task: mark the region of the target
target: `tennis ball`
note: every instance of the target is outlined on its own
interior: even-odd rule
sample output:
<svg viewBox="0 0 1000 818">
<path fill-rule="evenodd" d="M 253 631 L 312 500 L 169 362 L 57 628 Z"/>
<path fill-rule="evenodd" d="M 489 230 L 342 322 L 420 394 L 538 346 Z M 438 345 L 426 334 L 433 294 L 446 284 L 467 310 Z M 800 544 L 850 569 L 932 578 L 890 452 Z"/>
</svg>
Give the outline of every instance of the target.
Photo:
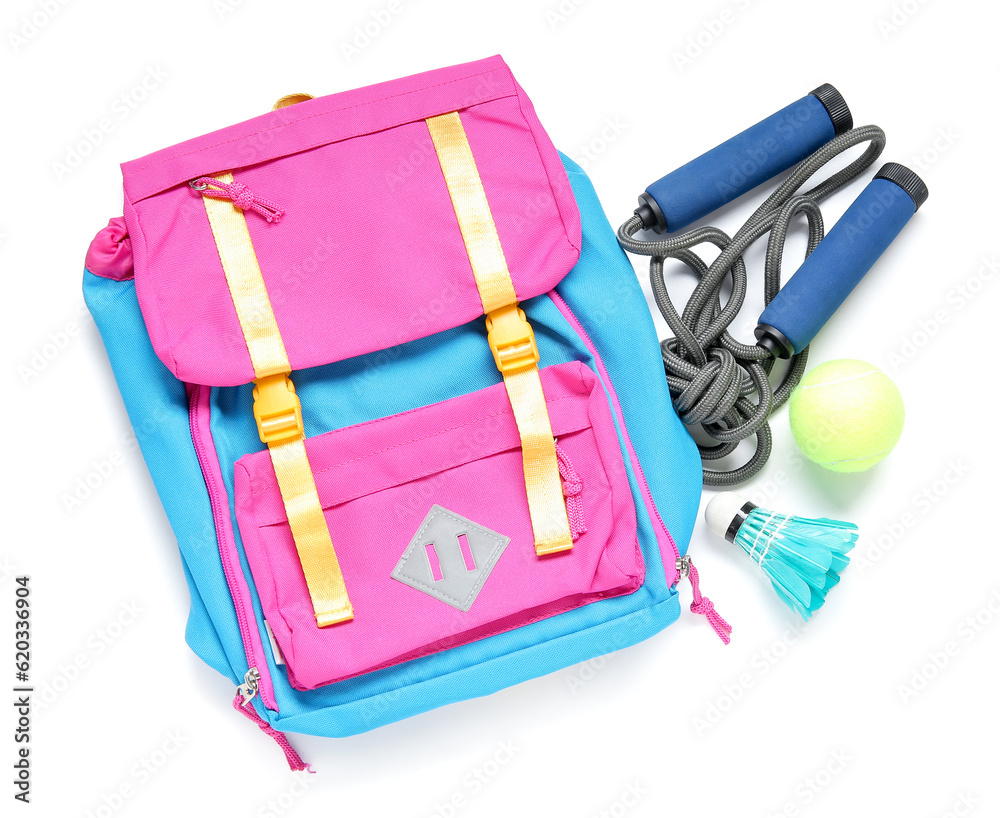
<svg viewBox="0 0 1000 818">
<path fill-rule="evenodd" d="M 800 449 L 812 461 L 835 472 L 857 472 L 869 469 L 889 454 L 901 436 L 904 420 L 904 407 L 900 392 L 891 379 L 876 367 L 864 361 L 846 359 L 827 362 L 808 372 L 790 397 L 789 418 L 793 435 Z"/>
</svg>

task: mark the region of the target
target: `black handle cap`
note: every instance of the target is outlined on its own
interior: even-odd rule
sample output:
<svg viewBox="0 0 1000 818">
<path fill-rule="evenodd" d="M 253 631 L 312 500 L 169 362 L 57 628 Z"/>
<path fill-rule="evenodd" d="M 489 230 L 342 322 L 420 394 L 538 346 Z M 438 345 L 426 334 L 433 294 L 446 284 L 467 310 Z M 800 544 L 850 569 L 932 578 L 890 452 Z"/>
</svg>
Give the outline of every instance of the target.
<svg viewBox="0 0 1000 818">
<path fill-rule="evenodd" d="M 853 128 L 853 117 L 847 104 L 840 92 L 832 84 L 825 83 L 809 93 L 814 96 L 823 104 L 834 126 L 835 134 L 839 135 Z"/>
<path fill-rule="evenodd" d="M 905 166 L 897 163 L 889 162 L 882 166 L 874 179 L 885 179 L 898 185 L 912 198 L 916 210 L 925 202 L 929 194 L 928 188 L 917 174 Z"/>
</svg>

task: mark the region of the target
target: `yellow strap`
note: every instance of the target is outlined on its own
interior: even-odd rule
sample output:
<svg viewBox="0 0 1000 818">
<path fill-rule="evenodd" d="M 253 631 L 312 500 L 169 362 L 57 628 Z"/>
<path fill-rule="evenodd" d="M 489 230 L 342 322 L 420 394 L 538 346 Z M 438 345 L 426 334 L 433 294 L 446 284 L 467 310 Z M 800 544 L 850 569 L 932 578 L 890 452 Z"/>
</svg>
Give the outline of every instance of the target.
<svg viewBox="0 0 1000 818">
<path fill-rule="evenodd" d="M 323 627 L 352 619 L 353 611 L 319 499 L 305 447 L 300 404 L 289 376 L 291 370 L 243 213 L 228 200 L 205 196 L 203 200 L 233 301 L 255 372 L 254 411 L 262 441 L 267 444 L 297 551 L 312 602 L 317 625 Z M 226 173 L 215 176 L 221 184 L 233 182 L 232 174 Z"/>
<path fill-rule="evenodd" d="M 317 626 L 323 627 L 353 619 L 353 611 L 320 502 L 311 468 L 307 458 L 303 437 L 268 446 L 297 551 L 313 605 Z"/>
<path fill-rule="evenodd" d="M 520 435 L 528 505 L 535 539 L 535 553 L 542 555 L 572 549 L 572 541 L 559 472 L 554 440 L 537 366 L 539 358 L 533 331 L 518 306 L 513 284 L 475 161 L 459 115 L 454 112 L 426 120 L 445 179 L 482 301 L 494 357 L 503 377 Z"/>
<path fill-rule="evenodd" d="M 498 308 L 516 303 L 516 295 L 479 173 L 458 113 L 449 113 L 426 120 L 452 201 L 483 304 L 484 313 L 489 313 Z"/>
<path fill-rule="evenodd" d="M 249 352 L 255 373 L 258 378 L 279 373 L 289 373 L 291 369 L 270 302 L 243 212 L 237 208 L 227 199 L 203 196 L 203 200 L 233 301 Z M 214 176 L 221 184 L 230 184 L 233 180 L 232 174 L 225 173 Z"/>
<path fill-rule="evenodd" d="M 519 431 L 529 508 L 535 540 L 536 554 L 543 555 L 571 549 L 573 545 L 552 432 L 537 365 L 517 372 L 504 373 L 504 381 Z"/>
</svg>

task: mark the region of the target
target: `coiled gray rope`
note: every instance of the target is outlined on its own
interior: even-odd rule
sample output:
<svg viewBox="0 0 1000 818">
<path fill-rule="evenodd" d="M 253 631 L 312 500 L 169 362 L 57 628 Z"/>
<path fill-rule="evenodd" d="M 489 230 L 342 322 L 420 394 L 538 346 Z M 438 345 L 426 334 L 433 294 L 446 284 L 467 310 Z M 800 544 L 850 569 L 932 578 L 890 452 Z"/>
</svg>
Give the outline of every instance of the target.
<svg viewBox="0 0 1000 818">
<path fill-rule="evenodd" d="M 825 235 L 819 202 L 863 173 L 879 157 L 885 145 L 885 133 L 873 125 L 856 128 L 837 136 L 797 165 L 732 238 L 714 226 L 697 228 L 677 236 L 646 241 L 632 237 L 643 227 L 638 215 L 631 217 L 617 231 L 618 242 L 628 252 L 650 256 L 650 280 L 656 304 L 675 337 L 661 342 L 661 352 L 674 405 L 685 425 L 700 425 L 719 444 L 699 447 L 703 466 L 731 454 L 742 440 L 756 434 L 756 451 L 747 463 L 728 472 L 703 468 L 705 485 L 722 486 L 742 483 L 760 471 L 770 454 L 772 436 L 766 418 L 789 397 L 805 370 L 808 348 L 793 356 L 778 386 L 773 389 L 768 378 L 775 359 L 765 348 L 736 341 L 727 331 L 743 304 L 747 289 L 747 274 L 743 255 L 749 246 L 768 233 L 764 285 L 765 305 L 779 292 L 782 256 L 789 226 L 793 218 L 801 213 L 808 222 L 807 258 Z M 678 313 L 669 296 L 663 275 L 663 262 L 670 257 L 685 263 L 700 280 L 682 312 Z M 862 155 L 802 195 L 795 193 L 811 176 L 844 151 L 865 142 L 870 143 Z M 719 247 L 719 256 L 708 266 L 691 248 L 704 243 Z M 721 304 L 723 284 L 728 276 L 732 281 L 732 292 L 725 304 Z M 756 404 L 750 399 L 754 392 L 758 395 Z"/>
</svg>

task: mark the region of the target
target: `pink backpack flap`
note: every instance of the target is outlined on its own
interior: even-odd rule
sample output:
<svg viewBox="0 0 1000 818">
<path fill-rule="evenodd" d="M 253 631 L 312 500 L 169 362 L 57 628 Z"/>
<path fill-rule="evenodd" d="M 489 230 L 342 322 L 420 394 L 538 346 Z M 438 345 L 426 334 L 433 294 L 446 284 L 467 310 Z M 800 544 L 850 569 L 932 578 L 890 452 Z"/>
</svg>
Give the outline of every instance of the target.
<svg viewBox="0 0 1000 818">
<path fill-rule="evenodd" d="M 312 367 L 391 347 L 464 324 L 483 315 L 483 306 L 449 193 L 425 119 L 458 110 L 507 259 L 518 301 L 551 291 L 577 261 L 581 242 L 580 217 L 563 167 L 528 98 L 498 56 L 290 105 L 124 164 L 125 219 L 132 244 L 138 299 L 156 354 L 177 378 L 190 383 L 229 387 L 253 381 L 254 371 L 203 203 L 204 177 L 231 172 L 238 185 L 223 191 L 213 184 L 206 194 L 239 199 L 292 369 Z M 527 218 L 524 213 L 539 202 L 554 203 L 541 218 Z"/>
</svg>

